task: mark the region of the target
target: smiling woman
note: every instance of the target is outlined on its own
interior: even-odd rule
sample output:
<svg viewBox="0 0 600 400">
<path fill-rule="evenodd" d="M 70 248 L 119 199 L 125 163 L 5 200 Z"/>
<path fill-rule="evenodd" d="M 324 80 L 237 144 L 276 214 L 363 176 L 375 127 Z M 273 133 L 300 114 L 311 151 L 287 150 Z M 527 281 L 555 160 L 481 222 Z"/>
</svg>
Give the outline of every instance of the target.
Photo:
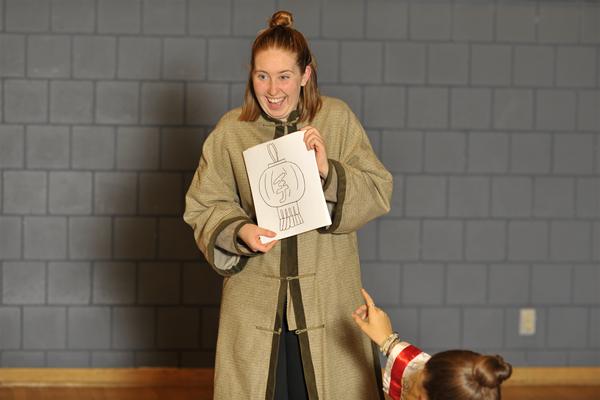
<svg viewBox="0 0 600 400">
<path fill-rule="evenodd" d="M 239 119 L 243 121 L 255 121 L 263 111 L 273 118 L 283 121 L 287 119 L 291 112 L 298 108 L 300 120 L 312 120 L 323 104 L 318 89 L 316 63 L 303 34 L 293 28 L 293 18 L 291 14 L 282 10 L 274 14 L 269 23 L 269 28 L 262 31 L 253 42 L 251 57 L 251 68 L 245 94 L 244 102 Z M 285 95 L 287 106 L 280 109 L 272 109 L 268 106 L 269 102 L 276 103 L 284 99 Z"/>
<path fill-rule="evenodd" d="M 216 357 L 214 399 L 248 398 L 255 399 L 328 399 L 369 400 L 382 398 L 381 372 L 376 352 L 369 340 L 355 328 L 349 315 L 360 303 L 359 289 L 361 285 L 356 230 L 371 220 L 389 211 L 392 186 L 392 177 L 377 158 L 359 121 L 346 104 L 339 100 L 319 96 L 316 64 L 303 35 L 292 27 L 293 19 L 290 13 L 281 10 L 272 16 L 268 28 L 260 32 L 253 44 L 251 63 L 243 106 L 224 115 L 205 142 L 199 167 L 186 196 L 185 220 L 194 230 L 196 242 L 214 269 L 225 278 L 223 289 Z M 330 226 L 266 244 L 260 242 L 260 236 L 274 237 L 275 233 L 257 226 L 249 183 L 242 155 L 243 150 L 298 130 L 304 130 L 304 143 L 307 150 L 313 150 L 332 221 Z"/>
<path fill-rule="evenodd" d="M 255 61 L 255 66 L 252 76 L 252 86 L 254 89 L 254 93 L 262 109 L 271 117 L 275 119 L 284 120 L 296 109 L 299 101 L 301 91 L 309 79 L 311 74 L 311 67 L 307 66 L 302 72 L 297 64 L 293 53 L 285 50 L 274 48 L 264 50 L 257 54 Z"/>
</svg>

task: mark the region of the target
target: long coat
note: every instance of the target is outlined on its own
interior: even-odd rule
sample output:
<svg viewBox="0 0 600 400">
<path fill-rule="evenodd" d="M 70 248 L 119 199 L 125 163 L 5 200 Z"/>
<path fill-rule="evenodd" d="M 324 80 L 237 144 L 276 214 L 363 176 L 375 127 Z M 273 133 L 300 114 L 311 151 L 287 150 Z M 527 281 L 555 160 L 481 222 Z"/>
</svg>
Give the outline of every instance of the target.
<svg viewBox="0 0 600 400">
<path fill-rule="evenodd" d="M 235 109 L 225 114 L 205 141 L 199 165 L 186 196 L 185 221 L 193 228 L 196 243 L 214 269 L 224 277 L 216 355 L 214 399 L 269 399 L 273 397 L 278 346 L 282 325 L 283 307 L 286 307 L 288 327 L 298 335 L 305 378 L 310 399 L 330 399 L 365 400 L 382 398 L 381 372 L 376 352 L 371 342 L 354 324 L 351 317 L 352 312 L 361 302 L 360 292 L 361 282 L 356 230 L 368 222 L 389 211 L 392 188 L 392 177 L 377 158 L 359 121 L 346 104 L 336 99 L 323 97 L 323 106 L 309 125 L 319 129 L 325 141 L 331 171 L 323 187 L 332 216 L 332 225 L 283 240 L 267 253 L 253 253 L 237 239 L 237 232 L 242 225 L 256 220 L 251 193 L 242 154 L 245 149 L 286 133 L 301 129 L 294 112 L 286 122 L 275 121 L 263 115 L 253 122 L 237 121 L 241 109 Z"/>
</svg>

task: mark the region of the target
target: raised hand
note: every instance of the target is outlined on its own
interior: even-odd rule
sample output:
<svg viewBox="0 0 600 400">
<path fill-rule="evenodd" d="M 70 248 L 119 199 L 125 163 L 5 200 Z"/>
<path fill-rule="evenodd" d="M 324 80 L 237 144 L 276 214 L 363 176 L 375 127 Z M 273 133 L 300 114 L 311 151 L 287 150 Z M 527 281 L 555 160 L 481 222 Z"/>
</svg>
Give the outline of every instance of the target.
<svg viewBox="0 0 600 400">
<path fill-rule="evenodd" d="M 365 301 L 365 305 L 362 305 L 355 310 L 352 315 L 355 322 L 361 329 L 367 335 L 380 347 L 393 332 L 390 319 L 386 313 L 381 309 L 375 306 L 374 302 L 371 297 L 365 289 L 361 289 L 361 293 Z"/>
<path fill-rule="evenodd" d="M 321 178 L 326 179 L 328 175 L 329 169 L 329 164 L 327 156 L 325 142 L 320 132 L 315 128 L 311 126 L 306 126 L 301 129 L 305 130 L 304 137 L 304 141 L 308 150 L 314 149 L 318 168 Z"/>
</svg>

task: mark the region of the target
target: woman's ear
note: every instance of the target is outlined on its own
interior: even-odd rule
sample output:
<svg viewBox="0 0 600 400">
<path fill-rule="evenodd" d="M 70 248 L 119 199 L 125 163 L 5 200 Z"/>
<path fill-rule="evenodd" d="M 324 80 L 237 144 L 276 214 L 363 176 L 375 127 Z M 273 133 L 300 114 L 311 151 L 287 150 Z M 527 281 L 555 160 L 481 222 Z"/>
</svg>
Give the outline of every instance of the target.
<svg viewBox="0 0 600 400">
<path fill-rule="evenodd" d="M 301 86 L 305 86 L 306 84 L 309 80 L 311 76 L 312 70 L 311 66 L 309 65 L 307 65 L 305 69 L 304 73 L 301 80 Z"/>
</svg>

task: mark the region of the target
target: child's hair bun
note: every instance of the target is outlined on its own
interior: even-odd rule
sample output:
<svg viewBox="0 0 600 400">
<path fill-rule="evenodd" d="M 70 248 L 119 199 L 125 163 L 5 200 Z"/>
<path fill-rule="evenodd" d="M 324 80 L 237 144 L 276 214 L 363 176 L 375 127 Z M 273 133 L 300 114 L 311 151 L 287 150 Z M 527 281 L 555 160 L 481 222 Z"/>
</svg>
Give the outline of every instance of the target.
<svg viewBox="0 0 600 400">
<path fill-rule="evenodd" d="M 473 367 L 473 372 L 475 380 L 482 386 L 490 388 L 496 388 L 504 381 L 509 378 L 512 372 L 512 368 L 510 364 L 505 362 L 501 356 L 497 355 L 494 356 L 490 355 L 482 355 Z"/>
</svg>

